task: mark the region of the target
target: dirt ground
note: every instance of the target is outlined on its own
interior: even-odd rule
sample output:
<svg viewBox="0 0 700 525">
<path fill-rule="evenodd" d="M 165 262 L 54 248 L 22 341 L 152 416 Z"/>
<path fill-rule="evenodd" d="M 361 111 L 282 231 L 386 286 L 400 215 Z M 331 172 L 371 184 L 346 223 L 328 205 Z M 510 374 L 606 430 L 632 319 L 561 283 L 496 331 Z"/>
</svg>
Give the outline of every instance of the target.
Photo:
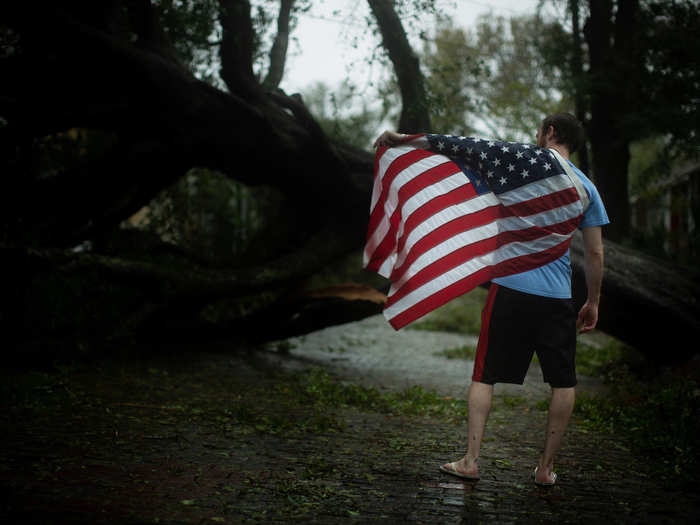
<svg viewBox="0 0 700 525">
<path fill-rule="evenodd" d="M 370 338 L 371 329 L 346 326 L 323 336 L 337 343 L 324 347 L 312 336 L 262 348 L 210 344 L 205 347 L 169 345 L 124 349 L 84 362 L 63 363 L 52 369 L 4 370 L 2 395 L 3 431 L 0 450 L 0 519 L 4 523 L 48 524 L 227 523 L 626 523 L 696 523 L 700 517 L 700 498 L 695 494 L 668 491 L 649 475 L 646 462 L 631 452 L 629 437 L 589 431 L 573 419 L 556 463 L 559 480 L 555 487 L 536 487 L 531 479 L 543 438 L 546 414 L 541 405 L 541 390 L 503 391 L 495 399 L 480 460 L 481 481 L 464 482 L 438 471 L 439 464 L 456 459 L 465 451 L 466 407 L 458 385 L 436 382 L 421 386 L 419 375 L 368 374 L 372 366 L 350 365 L 381 350 L 382 345 L 357 344 L 361 333 Z M 447 377 L 465 363 L 437 356 L 432 352 L 415 367 L 442 366 Z M 453 375 L 465 388 L 462 371 Z M 430 343 L 413 334 L 423 348 Z"/>
</svg>

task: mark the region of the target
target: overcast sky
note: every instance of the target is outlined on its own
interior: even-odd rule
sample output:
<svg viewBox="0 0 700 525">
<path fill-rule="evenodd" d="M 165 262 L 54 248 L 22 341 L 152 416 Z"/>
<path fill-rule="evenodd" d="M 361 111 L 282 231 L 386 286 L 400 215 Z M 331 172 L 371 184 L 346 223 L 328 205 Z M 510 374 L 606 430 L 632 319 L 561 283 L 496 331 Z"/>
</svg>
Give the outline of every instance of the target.
<svg viewBox="0 0 700 525">
<path fill-rule="evenodd" d="M 378 38 L 366 32 L 364 20 L 369 11 L 366 0 L 325 0 L 315 3 L 311 12 L 299 15 L 299 22 L 292 35 L 298 42 L 291 45 L 284 79 L 280 87 L 289 93 L 301 90 L 318 81 L 323 81 L 333 88 L 347 77 L 352 78 L 355 83 L 361 85 L 376 79 L 378 72 L 367 67 L 365 62 L 379 42 Z M 507 16 L 534 13 L 539 0 L 437 0 L 437 4 L 443 13 L 453 17 L 456 26 L 468 28 L 473 26 L 478 16 L 485 13 Z M 415 48 L 420 45 L 412 34 Z"/>
</svg>

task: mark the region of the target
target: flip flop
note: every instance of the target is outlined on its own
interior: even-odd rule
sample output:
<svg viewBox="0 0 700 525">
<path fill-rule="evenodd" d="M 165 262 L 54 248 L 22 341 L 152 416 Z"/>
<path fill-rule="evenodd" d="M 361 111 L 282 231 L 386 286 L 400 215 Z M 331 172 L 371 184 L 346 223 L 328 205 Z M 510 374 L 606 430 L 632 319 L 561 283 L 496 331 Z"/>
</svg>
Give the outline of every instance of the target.
<svg viewBox="0 0 700 525">
<path fill-rule="evenodd" d="M 537 481 L 536 476 L 538 468 L 539 467 L 535 467 L 534 474 L 534 483 L 539 486 L 551 486 L 555 484 L 557 479 L 557 474 L 555 473 L 551 473 L 553 474 L 553 478 L 552 482 L 541 482 Z"/>
<path fill-rule="evenodd" d="M 475 481 L 480 480 L 479 476 L 470 475 L 461 473 L 456 470 L 454 466 L 455 462 L 452 462 L 447 464 L 449 468 L 445 467 L 444 465 L 440 465 L 440 471 L 450 474 L 463 479 Z"/>
</svg>

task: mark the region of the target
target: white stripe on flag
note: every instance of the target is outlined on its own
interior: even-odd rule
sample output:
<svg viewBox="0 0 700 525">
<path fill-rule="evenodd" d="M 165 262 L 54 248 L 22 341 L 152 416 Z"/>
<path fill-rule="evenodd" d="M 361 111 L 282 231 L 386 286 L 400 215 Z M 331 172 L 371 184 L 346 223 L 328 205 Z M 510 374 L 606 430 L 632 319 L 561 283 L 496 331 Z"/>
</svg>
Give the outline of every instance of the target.
<svg viewBox="0 0 700 525">
<path fill-rule="evenodd" d="M 414 147 L 405 145 L 387 149 L 380 158 L 374 183 L 370 208 L 370 214 L 372 213 L 381 195 L 383 188 L 383 178 L 392 163 L 400 157 L 417 149 Z M 450 159 L 442 155 L 433 154 L 408 166 L 397 175 L 397 180 L 392 181 L 390 191 L 401 186 L 424 171 L 433 167 L 450 161 Z M 413 174 L 407 177 L 407 173 Z"/>
<path fill-rule="evenodd" d="M 561 208 L 557 208 L 524 218 L 516 216 L 498 219 L 453 236 L 439 244 L 427 250 L 418 257 L 393 286 L 397 291 L 411 278 L 427 266 L 457 250 L 469 245 L 497 235 L 502 232 L 522 230 L 535 226 L 543 227 L 565 221 L 570 218 L 570 214 Z M 405 248 L 399 255 L 399 260 L 404 261 L 410 251 L 411 247 Z M 561 242 L 570 236 L 551 233 L 550 237 L 557 236 Z M 573 203 L 567 207 L 575 207 L 578 203 Z M 537 241 L 528 241 L 534 243 Z M 399 267 L 401 263 L 395 266 Z"/>
<path fill-rule="evenodd" d="M 505 206 L 509 206 L 513 204 L 518 204 L 528 200 L 551 194 L 560 191 L 572 188 L 572 184 L 568 176 L 564 174 L 557 175 L 538 180 L 499 194 L 498 197 Z"/>
<path fill-rule="evenodd" d="M 432 155 L 412 164 L 396 175 L 387 193 L 386 200 L 384 206 L 384 212 L 380 221 L 372 235 L 367 241 L 365 251 L 369 257 L 376 249 L 382 241 L 390 228 L 390 219 L 398 203 L 398 193 L 402 186 L 421 174 L 425 171 L 450 161 L 448 158 L 440 155 Z M 385 171 L 380 171 L 381 176 L 375 177 L 375 187 L 374 192 L 382 192 L 382 184 L 380 179 L 385 175 Z M 379 194 L 373 193 L 373 206 L 375 206 L 379 199 Z M 386 151 L 391 151 L 395 149 L 406 149 L 407 147 L 401 148 L 392 148 Z M 415 148 L 407 148 L 411 151 Z M 386 157 L 386 153 L 382 158 L 382 160 Z M 388 166 L 383 169 L 387 170 Z"/>
<path fill-rule="evenodd" d="M 467 216 L 486 208 L 499 205 L 499 201 L 493 193 L 487 193 L 482 195 L 473 197 L 472 199 L 448 207 L 432 215 L 413 229 L 408 235 L 402 251 L 397 260 L 397 267 L 402 265 L 406 255 L 416 243 L 426 235 L 457 218 Z"/>
<path fill-rule="evenodd" d="M 401 222 L 397 232 L 397 240 L 403 235 L 405 223 L 415 211 L 438 196 L 444 195 L 460 187 L 471 184 L 468 178 L 460 170 L 460 172 L 425 187 L 409 198 L 401 208 Z"/>
<path fill-rule="evenodd" d="M 567 236 L 554 234 L 532 241 L 516 242 L 505 245 L 489 253 L 473 258 L 458 266 L 441 274 L 407 294 L 395 303 L 384 310 L 384 317 L 389 320 L 416 305 L 421 301 L 459 281 L 486 267 L 496 265 L 509 259 L 546 250 L 555 246 L 566 240 Z M 399 289 L 392 285 L 388 295 L 390 297 Z"/>
</svg>

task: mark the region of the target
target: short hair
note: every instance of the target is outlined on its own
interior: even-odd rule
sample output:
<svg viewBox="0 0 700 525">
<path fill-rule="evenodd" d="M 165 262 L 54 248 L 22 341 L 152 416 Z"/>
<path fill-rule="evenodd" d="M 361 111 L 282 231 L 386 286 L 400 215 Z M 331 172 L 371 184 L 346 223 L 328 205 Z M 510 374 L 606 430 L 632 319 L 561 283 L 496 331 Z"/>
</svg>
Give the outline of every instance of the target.
<svg viewBox="0 0 700 525">
<path fill-rule="evenodd" d="M 554 131 L 554 138 L 557 142 L 566 146 L 571 154 L 575 152 L 580 148 L 584 141 L 584 131 L 582 123 L 573 115 L 569 113 L 557 113 L 544 118 L 541 125 L 541 132 L 545 135 L 551 125 Z"/>
</svg>

